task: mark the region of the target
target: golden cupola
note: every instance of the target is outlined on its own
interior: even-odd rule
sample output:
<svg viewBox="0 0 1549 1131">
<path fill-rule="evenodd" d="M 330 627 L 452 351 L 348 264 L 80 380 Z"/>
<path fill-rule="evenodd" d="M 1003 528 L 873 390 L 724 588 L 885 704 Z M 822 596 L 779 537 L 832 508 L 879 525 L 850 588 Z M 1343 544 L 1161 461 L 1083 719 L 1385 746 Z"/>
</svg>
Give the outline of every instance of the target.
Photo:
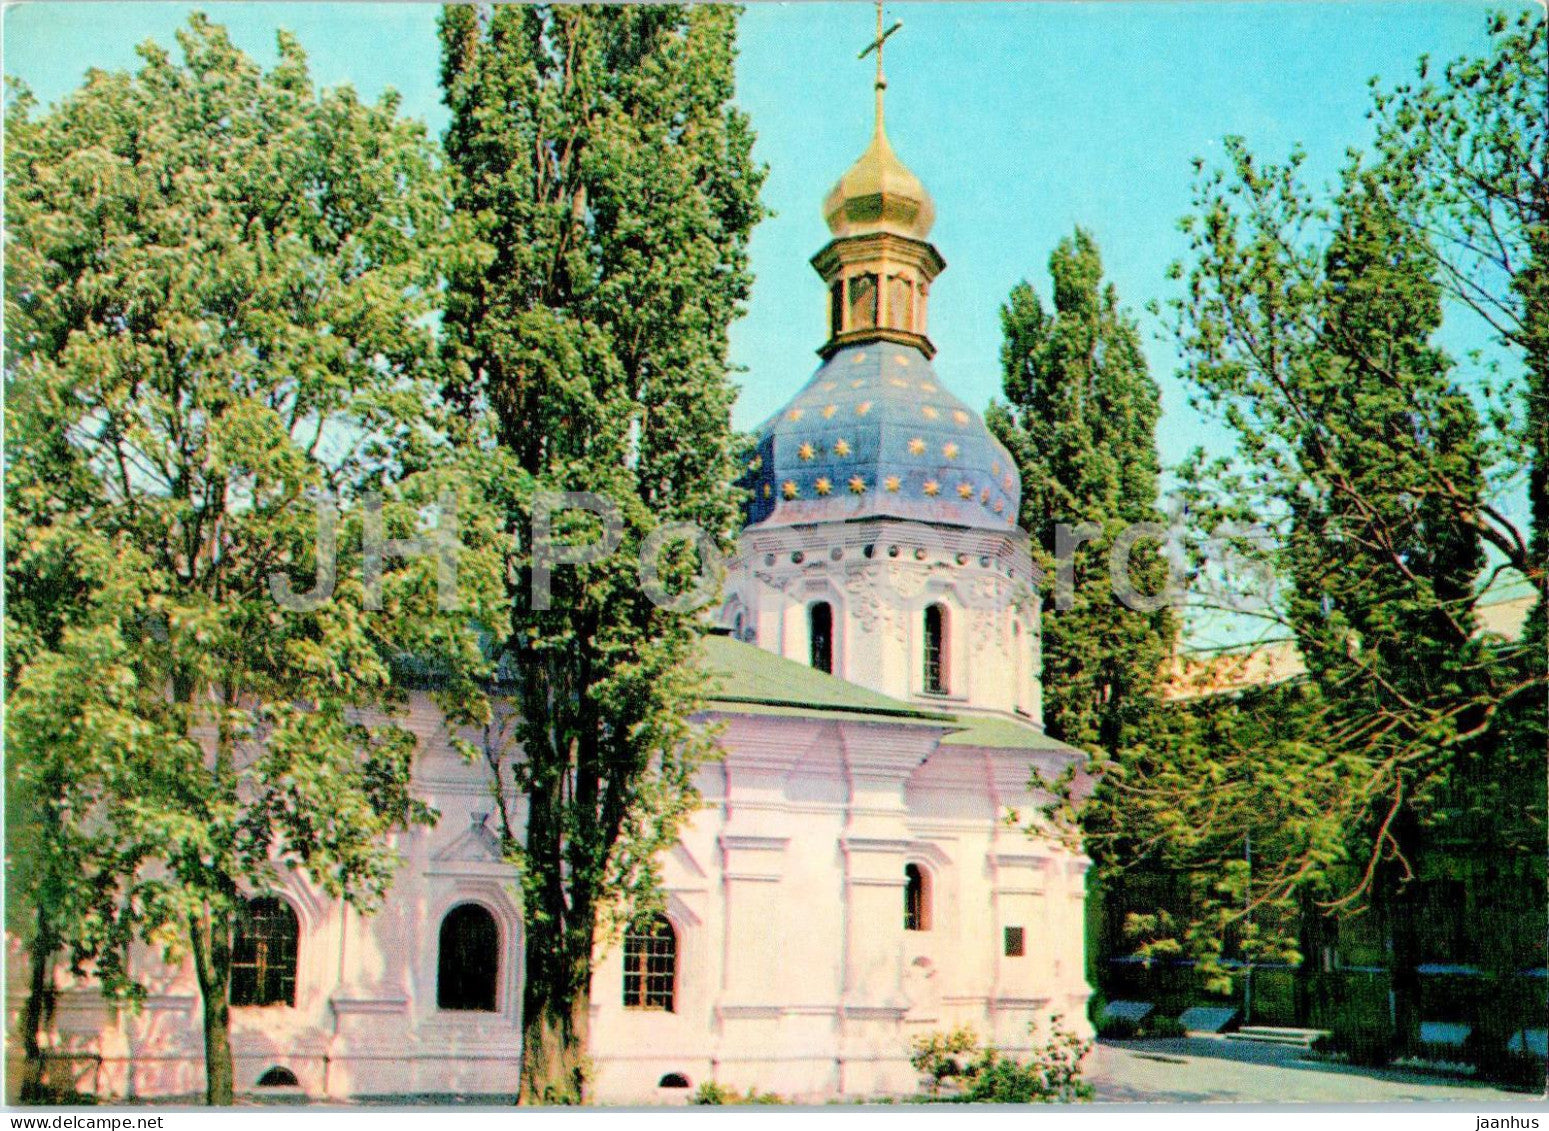
<svg viewBox="0 0 1549 1131">
<path fill-rule="evenodd" d="M 921 182 L 896 156 L 880 120 L 870 145 L 860 158 L 837 182 L 824 201 L 824 215 L 833 237 L 839 238 L 883 232 L 918 241 L 925 241 L 934 222 L 935 212 L 933 201 Z"/>
<path fill-rule="evenodd" d="M 826 359 L 844 346 L 870 341 L 892 341 L 919 349 L 928 360 L 936 351 L 927 334 L 927 303 L 931 285 L 946 263 L 927 238 L 935 218 L 934 203 L 921 182 L 894 153 L 884 125 L 884 93 L 887 86 L 882 67 L 882 44 L 900 24 L 884 32 L 879 4 L 877 38 L 863 54 L 877 52 L 875 128 L 869 146 L 826 196 L 822 211 L 833 238 L 811 260 L 829 290 L 829 338 L 818 352 Z"/>
</svg>

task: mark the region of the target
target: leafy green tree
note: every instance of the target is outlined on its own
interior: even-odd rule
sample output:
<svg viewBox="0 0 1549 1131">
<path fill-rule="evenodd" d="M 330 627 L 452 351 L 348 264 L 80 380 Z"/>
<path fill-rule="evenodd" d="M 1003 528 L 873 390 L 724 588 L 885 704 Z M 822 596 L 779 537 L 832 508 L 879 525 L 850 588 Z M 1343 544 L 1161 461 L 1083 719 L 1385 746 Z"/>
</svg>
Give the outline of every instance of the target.
<svg viewBox="0 0 1549 1131">
<path fill-rule="evenodd" d="M 475 255 L 452 274 L 446 298 L 450 396 L 475 424 L 487 419 L 503 472 L 485 485 L 523 545 L 510 573 L 511 618 L 499 641 L 517 715 L 491 731 L 482 751 L 502 810 L 504 849 L 521 868 L 526 948 L 520 1097 L 523 1102 L 578 1102 L 583 1095 L 593 954 L 623 918 L 650 905 L 656 858 L 697 804 L 692 773 L 714 747 L 689 721 L 701 699 L 698 619 L 680 603 L 660 608 L 641 587 L 641 550 L 657 562 L 666 592 L 682 596 L 704 555 L 673 529 L 688 522 L 724 546 L 737 517 L 726 332 L 750 291 L 746 241 L 762 210 L 747 118 L 732 106 L 735 12 L 725 7 L 449 6 L 441 21 L 443 89 L 451 117 L 444 144 L 457 178 L 456 207 L 473 225 Z M 588 553 L 601 546 L 610 507 L 620 533 L 615 553 Z M 564 492 L 592 493 L 590 505 L 565 507 Z M 534 595 L 545 575 L 552 585 L 547 602 Z"/>
<path fill-rule="evenodd" d="M 334 496 L 358 533 L 361 490 L 400 484 L 381 512 L 385 529 L 404 536 L 439 489 L 425 413 L 435 346 L 430 316 L 447 213 L 447 187 L 422 128 L 398 118 L 395 95 L 367 106 L 348 89 L 315 91 L 297 41 L 282 32 L 277 65 L 265 73 L 234 48 L 223 30 L 196 14 L 179 34 L 182 61 L 147 43 L 138 73 L 91 73 L 83 87 L 44 114 L 20 91 L 7 104 L 7 405 L 7 449 L 39 458 L 7 462 L 8 742 L 35 836 L 21 894 L 36 906 L 35 950 L 85 959 L 108 991 L 134 995 L 125 949 L 135 937 L 193 963 L 202 1002 L 208 1102 L 233 1100 L 228 998 L 233 932 L 248 896 L 274 888 L 288 871 L 302 872 L 323 890 L 368 910 L 392 881 L 395 833 L 433 816 L 408 793 L 413 734 L 392 722 L 362 723 L 362 707 L 390 713 L 398 703 L 388 661 L 421 645 L 467 646 L 435 601 L 436 563 L 418 559 L 386 578 L 378 611 L 360 576 L 358 547 L 339 564 L 332 600 L 278 602 L 271 577 L 306 591 L 329 574 L 327 536 L 312 501 Z"/>
<path fill-rule="evenodd" d="M 1157 505 L 1159 466 L 1154 437 L 1160 410 L 1158 390 L 1148 373 L 1135 323 L 1120 307 L 1114 287 L 1103 283 L 1100 254 L 1092 237 L 1079 228 L 1051 254 L 1052 314 L 1027 282 L 1017 284 L 1003 309 L 1003 388 L 1009 404 L 991 406 L 986 420 L 1017 461 L 1024 489 L 1021 520 L 1047 580 L 1042 642 L 1044 723 L 1051 734 L 1093 753 L 1104 774 L 1094 796 L 1077 805 L 1070 795 L 1074 774 L 1057 783 L 1051 815 L 1073 835 L 1078 824 L 1097 866 L 1104 900 L 1124 903 L 1122 865 L 1133 864 L 1135 844 L 1122 843 L 1122 832 L 1135 822 L 1115 808 L 1135 803 L 1124 796 L 1125 764 L 1152 746 L 1160 699 L 1160 682 L 1177 631 L 1168 605 L 1126 602 L 1114 584 L 1111 557 L 1117 541 L 1161 520 Z M 1129 555 L 1129 581 L 1140 595 L 1165 597 L 1166 565 L 1152 540 L 1141 540 Z"/>
<path fill-rule="evenodd" d="M 1549 95 L 1549 43 L 1543 11 L 1527 10 L 1512 18 L 1500 13 L 1489 15 L 1490 48 L 1478 57 L 1459 57 L 1436 74 L 1427 59 L 1421 60 L 1416 81 L 1385 90 L 1373 82 L 1378 155 L 1382 180 L 1403 190 L 1394 194 L 1408 222 L 1428 236 L 1427 247 L 1446 293 L 1481 317 L 1521 366 L 1521 376 L 1506 386 L 1507 416 L 1500 430 L 1504 486 L 1520 487 L 1525 477 L 1531 528 L 1524 533 L 1493 508 L 1485 507 L 1473 519 L 1485 543 L 1528 577 L 1540 595 L 1523 638 L 1524 662 L 1541 672 L 1548 666 L 1545 618 L 1549 603 L 1549 334 L 1549 130 L 1545 124 Z M 1542 694 L 1530 696 L 1530 709 L 1542 720 L 1544 703 Z"/>
<path fill-rule="evenodd" d="M 1093 528 L 1072 554 L 1073 586 L 1067 601 L 1056 590 L 1053 611 L 1044 619 L 1042 651 L 1045 724 L 1053 736 L 1112 758 L 1135 736 L 1156 706 L 1159 680 L 1175 634 L 1170 608 L 1132 609 L 1114 592 L 1108 564 L 1115 540 L 1134 524 L 1158 523 L 1159 464 L 1154 435 L 1160 414 L 1159 393 L 1147 370 L 1134 320 L 1121 309 L 1113 285 L 1104 285 L 1099 250 L 1089 233 L 1079 229 L 1058 245 L 1050 259 L 1054 308 L 1049 313 L 1030 284 L 1018 283 L 1002 310 L 1004 405 L 992 406 L 987 421 L 1018 462 L 1024 489 L 1021 521 L 1032 537 L 1033 552 L 1053 586 L 1061 568 L 1058 526 Z M 1132 555 L 1130 576 L 1139 595 L 1154 596 L 1165 586 L 1165 567 L 1153 541 L 1142 541 Z"/>
<path fill-rule="evenodd" d="M 1406 218 L 1411 185 L 1353 163 L 1332 208 L 1318 205 L 1298 179 L 1299 155 L 1283 166 L 1262 165 L 1235 139 L 1228 139 L 1229 169 L 1203 175 L 1188 230 L 1195 255 L 1177 311 L 1187 373 L 1203 406 L 1218 413 L 1237 440 L 1233 461 L 1193 463 L 1187 490 L 1191 514 L 1207 529 L 1227 518 L 1256 522 L 1270 534 L 1260 556 L 1279 583 L 1261 610 L 1293 637 L 1307 665 L 1312 692 L 1298 719 L 1302 740 L 1235 750 L 1225 774 L 1268 765 L 1261 808 L 1283 813 L 1285 793 L 1316 800 L 1316 808 L 1280 828 L 1278 852 L 1261 852 L 1204 904 L 1240 923 L 1266 906 L 1376 911 L 1390 940 L 1400 1046 L 1417 1040 L 1420 904 L 1426 852 L 1439 825 L 1478 800 L 1459 788 L 1459 770 L 1489 760 L 1493 772 L 1523 783 L 1522 750 L 1502 746 L 1495 723 L 1503 707 L 1533 684 L 1503 662 L 1499 645 L 1479 638 L 1475 615 L 1486 544 L 1496 544 L 1505 522 L 1485 498 L 1502 445 L 1490 437 L 1450 361 L 1429 343 L 1441 320 L 1441 294 L 1428 235 Z M 1542 840 L 1542 811 L 1515 824 L 1516 852 Z M 1222 820 L 1221 808 L 1194 804 L 1173 783 L 1175 799 L 1192 820 Z M 1506 548 L 1527 542 L 1512 531 Z"/>
</svg>

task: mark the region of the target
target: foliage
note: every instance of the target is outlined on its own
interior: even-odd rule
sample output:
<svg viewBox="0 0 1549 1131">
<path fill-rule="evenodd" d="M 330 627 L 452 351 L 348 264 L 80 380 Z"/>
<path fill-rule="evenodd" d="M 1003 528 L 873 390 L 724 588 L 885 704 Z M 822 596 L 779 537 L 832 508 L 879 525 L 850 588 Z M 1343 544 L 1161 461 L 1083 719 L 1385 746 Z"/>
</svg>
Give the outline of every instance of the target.
<svg viewBox="0 0 1549 1131">
<path fill-rule="evenodd" d="M 1138 1038 L 1141 1034 L 1141 1026 L 1133 1017 L 1121 1015 L 1107 1014 L 1100 1018 L 1096 1025 L 1096 1033 L 1099 1038 L 1111 1040 L 1129 1040 Z"/>
<path fill-rule="evenodd" d="M 1373 117 L 1377 124 L 1377 155 L 1382 181 L 1404 188 L 1397 199 L 1408 223 L 1426 235 L 1437 275 L 1448 294 L 1479 316 L 1522 364 L 1520 379 L 1507 378 L 1500 426 L 1503 472 L 1500 489 L 1521 484 L 1524 470 L 1532 525 L 1526 535 L 1488 507 L 1476 519 L 1481 538 L 1532 581 L 1540 596 L 1522 643 L 1528 662 L 1543 670 L 1549 564 L 1549 133 L 1543 122 L 1549 99 L 1549 35 L 1542 12 L 1524 11 L 1514 18 L 1498 13 L 1489 16 L 1490 49 L 1479 57 L 1453 60 L 1436 75 L 1428 59 L 1421 60 L 1416 81 L 1385 90 L 1373 82 Z"/>
<path fill-rule="evenodd" d="M 1514 26 L 1496 20 L 1491 56 L 1450 66 L 1445 83 L 1377 95 L 1378 154 L 1353 156 L 1326 202 L 1302 183 L 1300 153 L 1279 165 L 1262 163 L 1240 139 L 1228 139 L 1226 168 L 1200 171 L 1174 324 L 1197 405 L 1223 423 L 1235 442 L 1229 460 L 1196 455 L 1182 471 L 1196 584 L 1247 579 L 1259 598 L 1226 605 L 1263 618 L 1268 636 L 1293 640 L 1308 669 L 1303 681 L 1235 696 L 1208 696 L 1177 706 L 1154 746 L 1139 745 L 1104 785 L 1125 799 L 1111 828 L 1088 826 L 1106 853 L 1166 870 L 1187 893 L 1169 912 L 1131 917 L 1138 954 L 1294 958 L 1328 916 L 1374 917 L 1390 948 L 1400 1046 L 1417 1039 L 1419 950 L 1426 887 L 1456 852 L 1517 878 L 1542 856 L 1544 800 L 1542 699 L 1548 674 L 1531 629 L 1524 647 L 1479 634 L 1476 609 L 1486 585 L 1506 567 L 1542 586 L 1542 490 L 1534 427 L 1543 402 L 1533 303 L 1541 293 L 1543 24 L 1528 17 Z M 1525 381 L 1491 382 L 1475 358 L 1467 375 L 1432 343 L 1449 291 L 1495 321 L 1509 364 L 1521 357 Z M 1481 877 L 1471 882 L 1477 914 L 1527 912 L 1543 895 Z M 1520 480 L 1525 458 L 1535 527 L 1520 530 L 1493 497 Z M 1224 528 L 1250 529 L 1224 562 L 1207 539 Z M 1498 1049 L 1506 1039 L 1493 1006 L 1480 1015 Z M 1533 956 L 1502 945 L 1492 962 L 1532 964 Z"/>
<path fill-rule="evenodd" d="M 616 505 L 623 535 L 615 552 L 591 563 L 555 568 L 550 605 L 529 598 L 535 575 L 561 557 L 526 540 L 509 571 L 510 622 L 495 629 L 515 711 L 490 730 L 481 750 L 501 812 L 505 851 L 521 868 L 526 919 L 521 1099 L 576 1103 L 584 1091 L 577 1063 L 585 1042 L 593 952 L 624 922 L 655 900 L 655 859 L 698 803 L 692 775 L 715 747 L 690 721 L 703 696 L 696 662 L 703 625 L 690 609 L 657 607 L 642 590 L 638 567 L 647 539 L 691 523 L 719 547 L 727 545 L 738 516 L 726 333 L 750 291 L 746 241 L 762 211 L 748 119 L 732 106 L 735 11 L 709 6 L 448 6 L 441 21 L 443 89 L 451 117 L 444 144 L 457 179 L 456 208 L 472 227 L 467 256 L 452 270 L 446 294 L 447 392 L 462 412 L 466 443 L 482 446 L 491 469 L 482 484 L 515 535 L 527 540 L 539 492 L 594 492 Z M 661 570 L 667 592 L 682 595 L 701 563 L 698 550 L 673 535 Z M 571 549 L 596 540 L 596 517 L 571 510 L 555 519 L 556 541 Z"/>
<path fill-rule="evenodd" d="M 397 703 L 388 658 L 423 634 L 466 649 L 465 633 L 440 625 L 428 563 L 392 572 L 381 613 L 368 613 L 359 575 L 342 566 L 335 598 L 303 611 L 281 607 L 270 593 L 271 573 L 318 577 L 318 495 L 340 498 L 347 530 L 359 529 L 358 491 L 403 480 L 382 514 L 390 531 L 408 533 L 435 489 L 424 417 L 434 342 L 428 319 L 446 210 L 445 184 L 423 130 L 398 118 L 394 95 L 367 106 L 347 88 L 316 92 L 295 39 L 281 33 L 278 64 L 265 73 L 233 47 L 223 30 L 196 14 L 180 34 L 182 61 L 147 43 L 138 73 L 101 73 L 43 115 L 21 89 L 7 103 L 7 598 L 8 748 L 26 820 L 21 895 L 37 912 L 33 961 L 48 963 L 53 945 L 97 974 L 111 993 L 135 994 L 125 955 L 134 937 L 193 960 L 203 1002 L 209 1101 L 232 1101 L 227 997 L 234 921 L 249 894 L 273 889 L 293 870 L 327 894 L 369 911 L 390 882 L 397 857 L 389 836 L 433 817 L 407 790 L 414 736 L 389 718 Z"/>
<path fill-rule="evenodd" d="M 945 1033 L 937 1032 L 914 1037 L 911 1064 L 930 1080 L 931 1095 L 940 1096 L 944 1085 L 952 1087 L 952 1098 L 961 1103 L 1073 1103 L 1091 1100 L 1095 1090 L 1082 1079 L 1082 1064 L 1093 1043 L 1064 1028 L 1058 1014 L 1050 1018 L 1048 1038 L 1035 1047 L 1028 1061 L 1015 1060 L 993 1046 L 982 1046 L 974 1030 L 963 1026 Z M 1029 1027 L 1036 1036 L 1039 1027 Z"/>
<path fill-rule="evenodd" d="M 696 1089 L 689 1101 L 692 1105 L 705 1106 L 736 1105 L 782 1105 L 787 1102 L 779 1095 L 771 1092 L 761 1092 L 755 1087 L 744 1092 L 707 1080 Z"/>
<path fill-rule="evenodd" d="M 1154 443 L 1160 395 L 1147 370 L 1135 321 L 1120 308 L 1114 287 L 1103 284 L 1101 258 L 1091 235 L 1079 228 L 1057 246 L 1048 263 L 1054 289 L 1052 314 L 1027 282 L 1017 284 L 1001 312 L 1003 385 L 1008 404 L 993 404 L 986 420 L 1017 461 L 1024 489 L 1021 522 L 1031 535 L 1035 557 L 1053 589 L 1057 581 L 1058 525 L 1091 525 L 1097 532 L 1074 553 L 1074 585 L 1068 609 L 1063 607 L 1056 589 L 1054 611 L 1043 620 L 1042 675 L 1045 723 L 1051 735 L 1094 752 L 1112 757 L 1143 730 L 1157 700 L 1157 681 L 1175 632 L 1168 607 L 1139 611 L 1122 604 L 1110 584 L 1109 557 L 1115 540 L 1129 525 L 1160 522 L 1157 506 L 1159 462 Z M 1131 573 L 1136 590 L 1147 597 L 1160 593 L 1166 576 L 1153 540 L 1136 546 Z"/>
<path fill-rule="evenodd" d="M 1183 1023 L 1177 1018 L 1166 1016 L 1155 1016 L 1148 1019 L 1145 1028 L 1145 1036 L 1156 1039 L 1177 1038 L 1186 1036 L 1187 1030 Z"/>
<path fill-rule="evenodd" d="M 939 1095 L 943 1082 L 959 1078 L 965 1073 L 971 1054 L 976 1055 L 979 1051 L 978 1036 L 971 1027 L 962 1026 L 946 1032 L 933 1032 L 912 1038 L 911 1065 L 919 1072 L 930 1079 L 930 1087 L 932 1095 Z"/>
</svg>

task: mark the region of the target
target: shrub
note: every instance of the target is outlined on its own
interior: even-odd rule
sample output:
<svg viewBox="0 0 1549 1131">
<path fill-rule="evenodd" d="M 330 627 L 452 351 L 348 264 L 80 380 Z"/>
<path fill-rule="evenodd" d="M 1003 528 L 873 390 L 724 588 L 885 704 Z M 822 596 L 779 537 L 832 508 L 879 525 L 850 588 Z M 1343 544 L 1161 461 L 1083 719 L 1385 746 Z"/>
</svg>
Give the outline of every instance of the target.
<svg viewBox="0 0 1549 1131">
<path fill-rule="evenodd" d="M 1145 1027 L 1145 1035 L 1154 1038 L 1173 1038 L 1185 1036 L 1187 1031 L 1182 1022 L 1174 1017 L 1158 1016 L 1147 1020 Z"/>
<path fill-rule="evenodd" d="M 1133 1018 L 1119 1015 L 1103 1015 L 1097 1023 L 1096 1028 L 1098 1036 L 1105 1039 L 1121 1040 L 1134 1039 L 1140 1035 L 1140 1026 Z"/>
<path fill-rule="evenodd" d="M 981 1048 L 974 1032 L 966 1027 L 916 1038 L 911 1063 L 931 1080 L 932 1095 L 939 1095 L 943 1085 L 950 1083 L 957 1089 L 957 1100 L 978 1103 L 1072 1103 L 1090 1100 L 1095 1090 L 1081 1079 L 1082 1062 L 1093 1043 L 1064 1028 L 1058 1015 L 1051 1017 L 1049 1038 L 1024 1063 L 1007 1056 L 993 1046 Z"/>
<path fill-rule="evenodd" d="M 755 1088 L 749 1089 L 746 1093 L 709 1081 L 702 1083 L 690 1098 L 690 1104 L 705 1106 L 738 1105 L 775 1105 L 784 1104 L 785 1100 L 779 1094 L 768 1092 L 760 1092 Z"/>
<path fill-rule="evenodd" d="M 945 1033 L 935 1032 L 914 1038 L 910 1061 L 917 1071 L 930 1078 L 931 1095 L 939 1095 L 944 1082 L 959 1078 L 964 1074 L 968 1061 L 979 1054 L 978 1037 L 970 1027 L 962 1026 Z"/>
</svg>

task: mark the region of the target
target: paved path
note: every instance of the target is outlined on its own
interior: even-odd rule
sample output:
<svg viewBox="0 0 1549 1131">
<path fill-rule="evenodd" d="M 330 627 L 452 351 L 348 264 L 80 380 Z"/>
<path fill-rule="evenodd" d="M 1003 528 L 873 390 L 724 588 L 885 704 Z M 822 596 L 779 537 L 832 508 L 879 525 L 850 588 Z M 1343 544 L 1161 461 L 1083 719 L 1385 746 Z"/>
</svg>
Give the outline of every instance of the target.
<svg viewBox="0 0 1549 1131">
<path fill-rule="evenodd" d="M 1466 1081 L 1395 1069 L 1366 1069 L 1308 1060 L 1303 1050 L 1208 1038 L 1173 1039 L 1098 1043 L 1086 1078 L 1097 1087 L 1096 1102 L 1233 1103 L 1391 1103 L 1447 1101 L 1465 1103 L 1533 1102 L 1539 1098 Z"/>
</svg>

